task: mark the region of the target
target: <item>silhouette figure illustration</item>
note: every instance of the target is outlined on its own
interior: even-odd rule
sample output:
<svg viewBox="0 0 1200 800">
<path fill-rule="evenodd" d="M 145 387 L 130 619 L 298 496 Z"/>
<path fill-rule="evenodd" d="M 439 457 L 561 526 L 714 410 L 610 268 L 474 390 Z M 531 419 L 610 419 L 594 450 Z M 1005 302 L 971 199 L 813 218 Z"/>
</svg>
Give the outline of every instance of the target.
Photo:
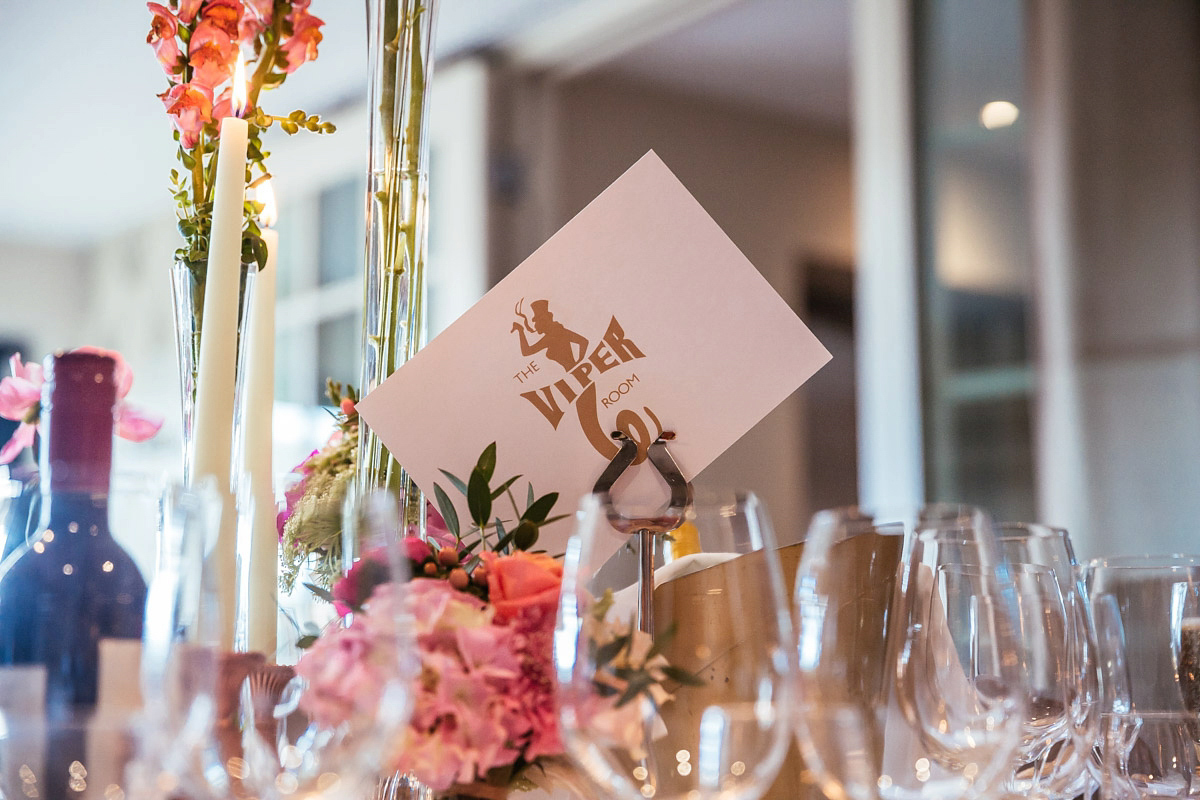
<svg viewBox="0 0 1200 800">
<path fill-rule="evenodd" d="M 530 305 L 532 312 L 532 321 L 522 312 L 520 302 L 516 308 L 516 313 L 523 322 L 514 322 L 511 331 L 520 334 L 521 353 L 527 357 L 544 351 L 547 358 L 559 364 L 566 372 L 582 360 L 589 341 L 583 336 L 567 328 L 555 319 L 549 308 L 548 300 L 534 300 Z M 531 343 L 526 332 L 540 334 L 541 338 Z"/>
</svg>

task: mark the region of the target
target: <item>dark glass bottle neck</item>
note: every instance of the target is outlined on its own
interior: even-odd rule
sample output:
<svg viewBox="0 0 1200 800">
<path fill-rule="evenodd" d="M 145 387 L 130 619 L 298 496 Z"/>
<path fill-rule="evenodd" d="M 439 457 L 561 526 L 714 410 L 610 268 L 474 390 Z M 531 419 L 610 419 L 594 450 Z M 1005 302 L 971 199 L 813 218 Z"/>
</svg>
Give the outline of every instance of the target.
<svg viewBox="0 0 1200 800">
<path fill-rule="evenodd" d="M 113 445 L 114 407 L 116 402 L 115 363 L 112 358 L 88 353 L 72 352 L 48 359 L 42 401 L 40 466 L 43 494 L 60 492 L 106 494 L 109 488 Z"/>
<path fill-rule="evenodd" d="M 110 537 L 108 523 L 108 493 L 99 493 L 72 491 L 49 491 L 44 489 L 42 493 L 39 530 L 48 530 L 60 533 L 73 534 L 81 533 L 98 538 Z"/>
</svg>

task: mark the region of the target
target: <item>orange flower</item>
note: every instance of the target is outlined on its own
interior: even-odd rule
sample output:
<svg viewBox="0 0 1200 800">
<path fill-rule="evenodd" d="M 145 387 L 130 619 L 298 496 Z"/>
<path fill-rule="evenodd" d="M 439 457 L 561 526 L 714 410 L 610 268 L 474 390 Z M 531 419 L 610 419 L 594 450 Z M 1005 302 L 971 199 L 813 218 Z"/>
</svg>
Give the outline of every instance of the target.
<svg viewBox="0 0 1200 800">
<path fill-rule="evenodd" d="M 543 553 L 530 553 L 518 551 L 511 555 L 503 556 L 490 552 L 483 553 L 482 557 L 486 566 L 490 601 L 495 608 L 497 619 L 502 621 L 510 619 L 526 608 L 538 608 L 552 612 L 557 608 L 563 572 L 562 563 Z"/>
</svg>

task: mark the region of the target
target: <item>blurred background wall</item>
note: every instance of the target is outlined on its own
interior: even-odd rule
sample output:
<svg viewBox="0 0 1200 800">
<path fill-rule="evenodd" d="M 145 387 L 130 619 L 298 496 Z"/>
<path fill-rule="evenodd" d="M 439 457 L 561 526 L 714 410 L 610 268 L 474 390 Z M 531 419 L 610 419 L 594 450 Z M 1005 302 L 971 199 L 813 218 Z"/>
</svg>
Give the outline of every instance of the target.
<svg viewBox="0 0 1200 800">
<path fill-rule="evenodd" d="M 1187 0 L 1084 2 L 1028 0 L 443 0 L 433 94 L 430 252 L 432 332 L 442 329 L 650 148 L 656 150 L 755 265 L 835 353 L 836 360 L 703 474 L 699 482 L 743 485 L 764 493 L 784 540 L 797 539 L 816 508 L 857 501 L 877 508 L 934 499 L 980 503 L 1003 516 L 1070 525 L 1082 556 L 1105 552 L 1196 550 L 1191 526 L 1200 515 L 1200 169 L 1199 11 Z M 0 344 L 32 358 L 86 342 L 122 350 L 136 369 L 135 398 L 166 413 L 168 429 L 149 445 L 119 444 L 118 468 L 178 472 L 178 390 L 168 270 L 177 240 L 166 179 L 174 158 L 169 123 L 155 94 L 165 88 L 145 35 L 149 22 L 143 5 L 107 0 L 73 4 L 70 15 L 51 5 L 0 0 L 0 282 Z M 329 434 L 320 408 L 324 378 L 357 381 L 365 154 L 365 34 L 360 3 L 315 0 L 312 11 L 327 20 L 321 54 L 269 100 L 274 111 L 304 108 L 339 125 L 333 137 L 270 135 L 281 203 L 276 464 L 296 463 Z"/>
</svg>

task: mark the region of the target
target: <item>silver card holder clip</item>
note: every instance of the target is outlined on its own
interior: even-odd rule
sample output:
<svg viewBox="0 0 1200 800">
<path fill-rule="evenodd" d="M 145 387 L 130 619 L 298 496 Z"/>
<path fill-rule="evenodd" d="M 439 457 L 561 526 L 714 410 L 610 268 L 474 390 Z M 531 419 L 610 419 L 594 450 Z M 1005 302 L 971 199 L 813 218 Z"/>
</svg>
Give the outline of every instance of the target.
<svg viewBox="0 0 1200 800">
<path fill-rule="evenodd" d="M 612 438 L 619 442 L 619 450 L 594 485 L 593 492 L 599 496 L 604 505 L 609 523 L 619 532 L 637 535 L 639 552 L 637 621 L 639 630 L 653 635 L 654 548 L 656 540 L 655 535 L 670 532 L 680 526 L 693 499 L 693 489 L 691 483 L 687 481 L 667 448 L 667 443 L 675 438 L 674 432 L 663 432 L 647 449 L 646 457 L 667 483 L 670 490 L 668 505 L 662 512 L 651 517 L 626 517 L 616 509 L 611 493 L 616 482 L 637 459 L 638 444 L 620 431 L 612 433 Z"/>
</svg>

